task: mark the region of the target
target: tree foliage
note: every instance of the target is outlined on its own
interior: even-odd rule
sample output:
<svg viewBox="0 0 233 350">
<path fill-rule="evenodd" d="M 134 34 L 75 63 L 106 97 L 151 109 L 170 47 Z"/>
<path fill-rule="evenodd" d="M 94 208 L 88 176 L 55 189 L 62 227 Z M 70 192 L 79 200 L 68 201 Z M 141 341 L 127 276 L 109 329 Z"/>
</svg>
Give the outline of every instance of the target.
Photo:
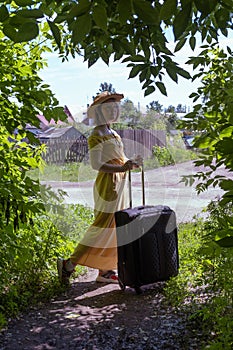
<svg viewBox="0 0 233 350">
<path fill-rule="evenodd" d="M 103 82 L 105 83 L 101 83 L 100 86 L 99 90 L 96 94 L 95 96 L 92 96 L 93 100 L 94 100 L 96 96 L 103 92 L 107 91 L 111 93 L 116 93 L 115 88 L 114 89 L 111 83 Z"/>
<path fill-rule="evenodd" d="M 141 114 L 134 105 L 132 101 L 127 98 L 121 103 L 121 110 L 120 117 L 120 121 L 131 127 L 137 127 Z"/>
<path fill-rule="evenodd" d="M 220 49 L 214 44 L 211 50 L 204 46 L 199 56 L 190 58 L 189 63 L 196 67 L 199 71 L 194 78 L 202 76 L 202 85 L 198 88 L 197 92 L 192 92 L 191 97 L 195 102 L 199 102 L 194 107 L 193 112 L 187 114 L 182 126 L 189 128 L 198 133 L 195 141 L 194 146 L 202 150 L 199 160 L 194 163 L 198 166 L 203 164 L 207 170 L 206 172 L 199 172 L 194 176 L 202 181 L 197 186 L 197 190 L 200 192 L 207 189 L 211 185 L 216 186 L 220 186 L 224 191 L 220 205 L 224 206 L 230 203 L 232 206 L 233 200 L 233 181 L 232 177 L 226 178 L 218 174 L 217 170 L 223 166 L 232 174 L 233 168 L 233 93 L 232 82 L 233 60 L 233 53 L 229 47 L 227 53 Z M 233 246 L 233 224 L 232 214 L 225 217 L 222 231 L 222 235 L 218 242 L 220 245 L 229 246 Z"/>
<path fill-rule="evenodd" d="M 34 45 L 17 44 L 13 45 L 11 41 L 5 38 L 1 37 L 0 73 L 1 77 L 0 89 L 1 93 L 0 98 L 1 114 L 0 118 L 1 124 L 0 161 L 1 159 L 0 196 L 1 215 L 0 220 L 0 230 L 4 230 L 4 227 L 8 226 L 16 229 L 20 223 L 24 223 L 33 217 L 34 213 L 43 209 L 43 202 L 40 193 L 43 190 L 38 181 L 31 180 L 27 174 L 27 170 L 42 166 L 41 155 L 45 148 L 39 146 L 36 140 L 30 133 L 26 134 L 25 127 L 28 123 L 35 125 L 39 125 L 39 121 L 35 115 L 42 112 L 48 117 L 53 117 L 56 119 L 64 113 L 58 105 L 58 101 L 54 97 L 48 86 L 39 77 L 38 72 L 44 65 L 41 55 L 45 48 Z"/>
<path fill-rule="evenodd" d="M 129 79 L 138 76 L 144 90 L 145 97 L 157 89 L 166 95 L 166 88 L 162 80 L 165 74 L 177 83 L 179 77 L 191 78 L 189 73 L 180 67 L 173 59 L 173 52 L 169 49 L 166 34 L 166 29 L 171 28 L 176 44 L 175 51 L 179 51 L 186 43 L 194 50 L 196 46 L 196 35 L 200 33 L 202 41 L 207 40 L 208 44 L 217 39 L 220 33 L 227 36 L 228 29 L 232 27 L 231 15 L 233 0 L 166 0 L 162 1 L 134 0 L 125 1 L 121 0 L 98 0 L 94 2 L 89 0 L 72 1 L 68 0 L 63 2 L 52 0 L 18 0 L 14 1 L 3 1 L 0 10 L 0 20 L 2 24 L 4 34 L 15 42 L 27 42 L 37 37 L 40 30 L 40 24 L 45 20 L 50 32 L 47 36 L 51 38 L 62 56 L 67 57 L 70 53 L 73 57 L 77 53 L 82 55 L 90 68 L 100 57 L 107 65 L 112 54 L 115 60 L 124 60 L 131 69 Z"/>
<path fill-rule="evenodd" d="M 100 84 L 99 93 L 106 91 L 109 91 L 111 93 L 116 93 L 115 87 L 114 89 L 111 83 L 109 83 L 105 82 Z"/>
<path fill-rule="evenodd" d="M 158 113 L 162 112 L 162 108 L 163 106 L 157 101 L 153 101 L 149 103 L 150 104 L 145 107 L 147 107 L 147 111 L 153 110 L 154 111 L 158 112 Z"/>
</svg>

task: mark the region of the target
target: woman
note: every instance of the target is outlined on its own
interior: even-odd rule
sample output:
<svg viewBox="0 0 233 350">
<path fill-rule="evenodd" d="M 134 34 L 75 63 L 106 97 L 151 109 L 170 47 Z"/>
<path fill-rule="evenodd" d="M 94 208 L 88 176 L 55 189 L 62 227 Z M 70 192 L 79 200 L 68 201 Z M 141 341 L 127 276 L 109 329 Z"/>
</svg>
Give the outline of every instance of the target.
<svg viewBox="0 0 233 350">
<path fill-rule="evenodd" d="M 68 260 L 58 259 L 57 263 L 59 278 L 62 283 L 68 283 L 69 279 L 77 264 L 99 269 L 99 273 L 96 282 L 103 282 L 118 283 L 117 275 L 114 271 L 117 267 L 117 246 L 114 213 L 127 207 L 124 194 L 126 172 L 141 165 L 142 161 L 141 157 L 137 157 L 134 161 L 127 159 L 124 153 L 123 144 L 120 137 L 110 126 L 112 123 L 117 121 L 120 112 L 119 105 L 120 100 L 124 97 L 123 94 L 112 93 L 105 91 L 97 96 L 87 112 L 89 118 L 93 118 L 95 125 L 94 129 L 88 140 L 91 166 L 99 172 L 94 185 L 94 206 L 95 219 L 93 223 L 89 228 Z"/>
</svg>

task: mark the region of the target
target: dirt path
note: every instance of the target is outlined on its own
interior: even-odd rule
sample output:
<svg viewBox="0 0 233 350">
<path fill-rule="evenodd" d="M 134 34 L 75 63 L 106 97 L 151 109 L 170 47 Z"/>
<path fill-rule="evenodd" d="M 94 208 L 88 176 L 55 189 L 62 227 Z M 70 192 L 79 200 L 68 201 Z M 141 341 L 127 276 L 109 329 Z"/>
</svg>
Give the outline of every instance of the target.
<svg viewBox="0 0 233 350">
<path fill-rule="evenodd" d="M 188 305 L 186 312 L 180 312 L 166 304 L 163 291 L 164 283 L 159 283 L 144 287 L 144 293 L 140 295 L 135 294 L 134 290 L 127 288 L 123 293 L 117 285 L 109 285 L 95 283 L 96 270 L 90 270 L 87 274 L 74 281 L 71 288 L 55 299 L 48 303 L 29 310 L 17 319 L 11 321 L 8 328 L 0 336 L 0 350 L 58 350 L 62 349 L 71 350 L 113 350 L 123 349 L 146 350 L 201 350 L 202 333 L 188 319 L 189 314 Z"/>
</svg>

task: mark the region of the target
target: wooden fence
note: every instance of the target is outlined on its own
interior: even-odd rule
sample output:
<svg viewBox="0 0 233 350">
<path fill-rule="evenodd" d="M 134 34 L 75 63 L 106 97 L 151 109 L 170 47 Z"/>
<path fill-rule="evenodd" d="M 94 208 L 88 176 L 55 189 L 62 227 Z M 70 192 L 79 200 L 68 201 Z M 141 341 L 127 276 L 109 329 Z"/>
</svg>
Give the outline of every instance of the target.
<svg viewBox="0 0 233 350">
<path fill-rule="evenodd" d="M 84 161 L 88 159 L 88 146 L 86 136 L 82 136 L 77 139 L 61 139 L 63 138 L 55 139 L 49 139 L 41 141 L 46 144 L 47 150 L 43 157 L 46 162 L 50 164 L 62 164 L 70 162 L 80 162 Z M 126 154 L 129 158 L 139 154 L 145 159 L 150 157 L 152 154 L 152 150 L 153 146 L 157 145 L 162 147 L 166 145 L 166 132 L 162 130 L 126 129 L 122 130 L 116 130 L 121 137 L 124 144 Z"/>
<path fill-rule="evenodd" d="M 85 136 L 81 136 L 77 139 L 61 139 L 63 138 L 57 139 L 50 139 L 44 140 L 41 142 L 47 145 L 47 149 L 43 157 L 46 162 L 50 164 L 61 164 L 73 162 L 81 162 L 87 159 L 88 151 L 88 147 L 87 140 Z"/>
<path fill-rule="evenodd" d="M 166 131 L 162 130 L 156 130 L 136 129 L 125 129 L 121 130 L 116 130 L 121 137 L 124 144 L 126 156 L 130 158 L 136 155 L 140 154 L 144 159 L 149 158 L 152 154 L 152 150 L 153 146 L 157 145 L 161 147 L 166 146 Z"/>
</svg>

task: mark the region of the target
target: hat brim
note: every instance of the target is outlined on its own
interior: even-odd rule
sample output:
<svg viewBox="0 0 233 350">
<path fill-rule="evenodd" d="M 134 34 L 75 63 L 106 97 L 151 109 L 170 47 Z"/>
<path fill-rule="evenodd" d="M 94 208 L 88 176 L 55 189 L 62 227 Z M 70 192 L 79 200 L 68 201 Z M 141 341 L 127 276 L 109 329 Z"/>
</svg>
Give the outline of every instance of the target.
<svg viewBox="0 0 233 350">
<path fill-rule="evenodd" d="M 97 96 L 93 103 L 90 105 L 87 111 L 87 116 L 90 118 L 94 118 L 95 116 L 95 110 L 96 106 L 97 106 L 106 102 L 109 100 L 112 100 L 116 102 L 120 102 L 124 97 L 124 95 L 123 94 L 113 93 L 112 94 L 106 95 L 104 96 L 100 94 L 101 95 Z"/>
</svg>

